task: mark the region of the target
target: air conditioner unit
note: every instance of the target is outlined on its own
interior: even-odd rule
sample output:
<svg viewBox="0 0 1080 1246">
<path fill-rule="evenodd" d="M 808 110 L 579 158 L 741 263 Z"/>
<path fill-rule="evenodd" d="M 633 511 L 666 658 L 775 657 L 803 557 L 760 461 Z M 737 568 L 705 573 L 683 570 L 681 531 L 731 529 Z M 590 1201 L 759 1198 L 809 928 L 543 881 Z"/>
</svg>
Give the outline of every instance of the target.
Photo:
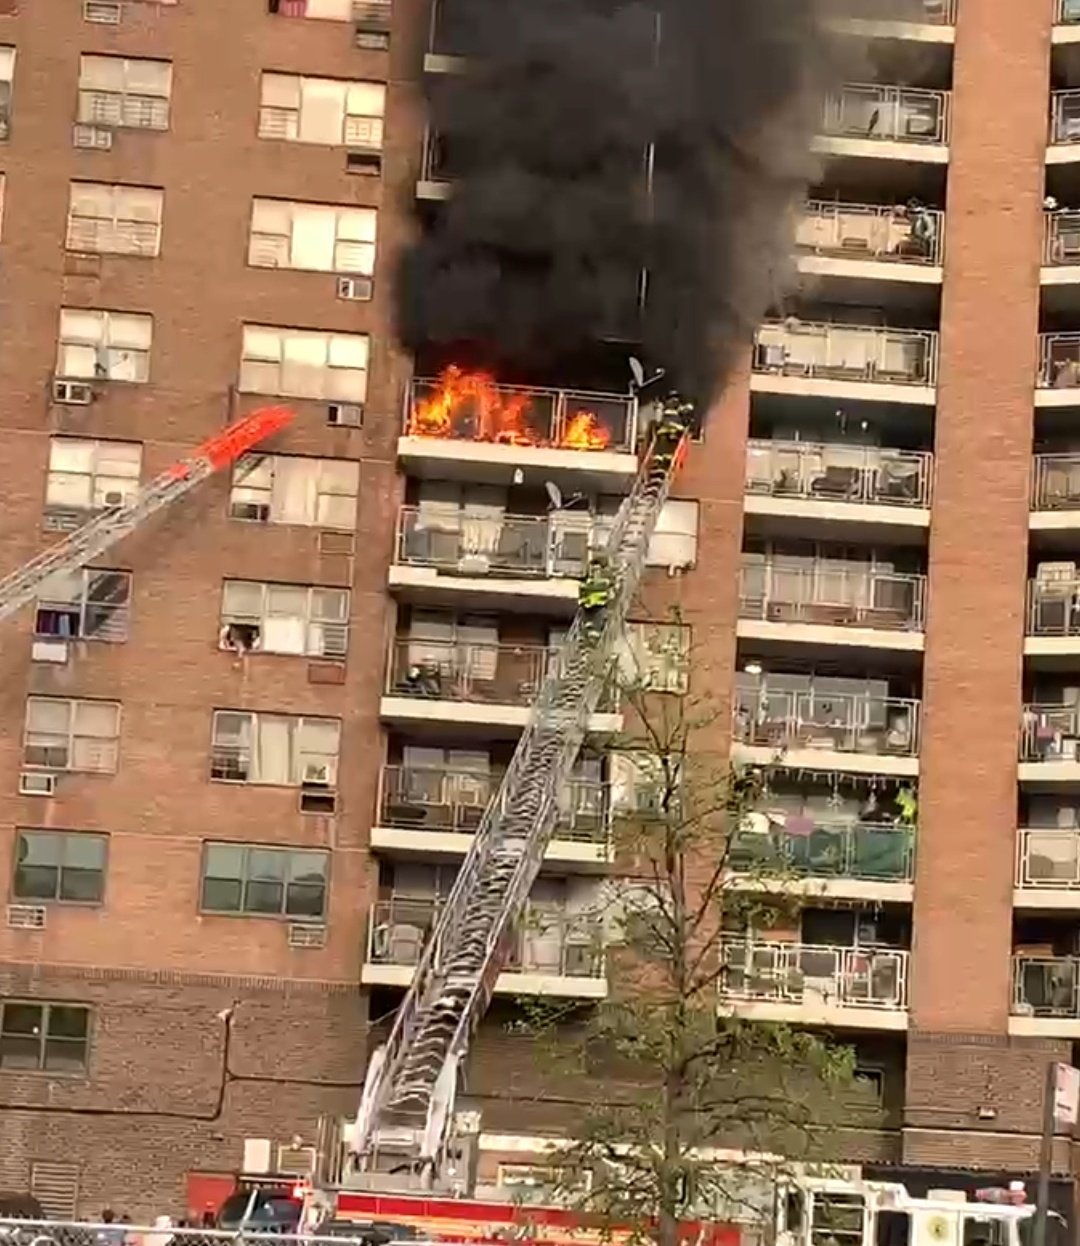
<svg viewBox="0 0 1080 1246">
<path fill-rule="evenodd" d="M 56 775 L 48 772 L 28 771 L 21 771 L 19 778 L 19 791 L 20 795 L 50 796 L 54 794 L 56 786 Z"/>
<path fill-rule="evenodd" d="M 7 905 L 7 925 L 9 929 L 34 930 L 44 929 L 46 925 L 47 909 L 42 905 L 11 904 Z"/>
<path fill-rule="evenodd" d="M 80 381 L 57 378 L 53 380 L 52 389 L 53 401 L 61 404 L 83 406 L 91 404 L 94 398 L 94 392 L 92 386 L 88 383 Z"/>
<path fill-rule="evenodd" d="M 299 1177 L 309 1176 L 313 1174 L 316 1160 L 316 1149 L 312 1146 L 301 1146 L 279 1145 L 277 1149 L 277 1159 L 276 1172 L 285 1175 Z"/>
<path fill-rule="evenodd" d="M 326 928 L 324 924 L 306 923 L 290 923 L 288 930 L 288 947 L 296 949 L 324 948 L 326 942 Z M 279 1171 L 289 1171 L 279 1164 Z"/>
<path fill-rule="evenodd" d="M 83 9 L 83 19 L 91 23 L 118 25 L 122 19 L 122 3 L 118 0 L 84 0 Z"/>
<path fill-rule="evenodd" d="M 270 507 L 268 503 L 245 502 L 235 502 L 231 504 L 230 513 L 233 518 L 249 521 L 262 522 L 268 522 L 270 517 Z"/>
<path fill-rule="evenodd" d="M 363 406 L 359 404 L 330 403 L 327 409 L 327 422 L 332 426 L 362 428 L 364 410 Z"/>
<path fill-rule="evenodd" d="M 69 656 L 69 648 L 67 640 L 39 638 L 32 641 L 31 654 L 32 662 L 46 663 L 60 665 L 67 663 Z"/>
<path fill-rule="evenodd" d="M 343 276 L 338 278 L 337 287 L 337 297 L 344 300 L 361 301 L 367 301 L 372 298 L 373 282 L 370 277 L 362 276 Z"/>
<path fill-rule="evenodd" d="M 103 505 L 107 508 L 113 508 L 122 506 L 124 502 L 124 495 L 121 491 L 115 490 L 111 490 L 104 493 L 103 498 Z"/>
<path fill-rule="evenodd" d="M 73 146 L 82 149 L 110 150 L 113 143 L 113 135 L 111 131 L 102 127 L 82 124 L 75 124 L 73 128 Z"/>
<path fill-rule="evenodd" d="M 302 783 L 307 784 L 325 786 L 329 786 L 330 780 L 330 767 L 326 764 L 309 763 L 305 768 Z"/>
</svg>

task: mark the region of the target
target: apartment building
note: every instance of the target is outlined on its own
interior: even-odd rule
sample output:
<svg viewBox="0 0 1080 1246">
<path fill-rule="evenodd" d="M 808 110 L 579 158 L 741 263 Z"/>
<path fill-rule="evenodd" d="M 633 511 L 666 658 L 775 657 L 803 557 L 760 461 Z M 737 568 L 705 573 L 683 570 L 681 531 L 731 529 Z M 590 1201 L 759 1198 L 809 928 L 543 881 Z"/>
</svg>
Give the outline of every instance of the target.
<svg viewBox="0 0 1080 1246">
<path fill-rule="evenodd" d="M 11 569 L 100 508 L 118 503 L 193 443 L 264 402 L 288 402 L 299 417 L 270 447 L 163 513 L 84 572 L 44 586 L 38 604 L 7 624 L 0 782 L 5 919 L 0 929 L 0 1188 L 33 1190 L 53 1212 L 202 1210 L 244 1162 L 243 1139 L 267 1139 L 270 1166 L 301 1162 L 319 1114 L 354 1110 L 368 1048 L 394 1007 L 576 603 L 576 579 L 635 475 L 642 415 L 617 369 L 519 388 L 395 350 L 388 287 L 409 194 L 435 213 L 450 190 L 438 143 L 424 132 L 415 75 L 452 72 L 461 48 L 450 1 L 234 0 L 226 6 L 155 0 L 0 0 L 0 298 L 4 441 L 0 566 Z M 762 328 L 689 461 L 651 549 L 646 598 L 681 609 L 697 655 L 688 680 L 731 706 L 716 744 L 742 761 L 784 760 L 737 851 L 747 865 L 777 853 L 805 873 L 808 904 L 797 925 L 729 945 L 724 1006 L 829 1031 L 852 1045 L 875 1104 L 839 1135 L 843 1157 L 920 1183 L 1029 1173 L 1035 1167 L 1044 1070 L 1080 1040 L 1080 365 L 1080 8 L 1071 0 L 921 0 L 903 20 L 850 23 L 868 47 L 868 76 L 828 102 L 817 139 L 825 169 L 796 227 L 800 291 Z M 620 724 L 617 705 L 598 712 L 497 997 L 602 998 L 609 984 L 590 915 L 614 811 L 636 799 L 634 767 L 603 749 Z M 482 1033 L 472 1083 L 494 1137 L 487 1158 L 505 1183 L 535 1160 L 526 1141 L 566 1118 L 529 1093 L 530 1054 L 495 1019 Z M 1062 1134 L 1053 1161 L 1066 1201 L 1080 1151 Z M 657 670 L 678 691 L 685 671 Z"/>
</svg>

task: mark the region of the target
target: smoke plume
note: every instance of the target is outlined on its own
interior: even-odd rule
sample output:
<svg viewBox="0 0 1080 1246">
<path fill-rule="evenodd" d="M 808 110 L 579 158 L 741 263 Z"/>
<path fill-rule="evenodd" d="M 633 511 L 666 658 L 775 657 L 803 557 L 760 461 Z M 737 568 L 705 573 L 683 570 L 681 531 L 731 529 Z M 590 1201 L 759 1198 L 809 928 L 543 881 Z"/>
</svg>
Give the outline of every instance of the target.
<svg viewBox="0 0 1080 1246">
<path fill-rule="evenodd" d="M 397 331 L 407 349 L 473 344 L 494 363 L 535 368 L 612 336 L 642 343 L 648 362 L 665 365 L 681 385 L 702 397 L 713 393 L 782 284 L 790 246 L 792 214 L 816 168 L 809 151 L 829 67 L 819 0 L 656 0 L 621 4 L 616 0 L 440 0 L 444 36 L 469 57 L 466 72 L 427 77 L 429 116 L 453 180 L 452 194 L 402 257 L 397 284 Z"/>
</svg>

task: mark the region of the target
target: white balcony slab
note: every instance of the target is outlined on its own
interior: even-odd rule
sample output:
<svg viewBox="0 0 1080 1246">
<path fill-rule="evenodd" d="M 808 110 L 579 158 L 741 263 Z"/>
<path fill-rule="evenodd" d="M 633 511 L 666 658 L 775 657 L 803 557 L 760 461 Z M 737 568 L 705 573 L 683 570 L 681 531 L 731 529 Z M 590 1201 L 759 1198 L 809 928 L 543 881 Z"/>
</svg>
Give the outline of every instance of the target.
<svg viewBox="0 0 1080 1246">
<path fill-rule="evenodd" d="M 1080 43 L 1080 24 L 1076 23 L 1055 24 L 1052 31 L 1052 42 L 1056 45 L 1064 45 Z"/>
<path fill-rule="evenodd" d="M 1080 163 L 1080 143 L 1072 143 L 1048 144 L 1046 151 L 1046 163 L 1053 165 Z"/>
<path fill-rule="evenodd" d="M 561 614 L 571 614 L 576 610 L 579 593 L 579 580 L 563 578 L 515 578 L 503 575 L 469 576 L 449 574 L 436 568 L 404 564 L 391 564 L 388 576 L 388 588 L 394 593 L 411 601 L 422 603 L 457 605 L 464 609 L 485 608 L 518 611 L 540 608 L 555 609 Z"/>
<path fill-rule="evenodd" d="M 552 975 L 538 973 L 508 972 L 499 975 L 494 989 L 496 994 L 541 996 L 602 1001 L 608 994 L 606 978 Z M 384 986 L 406 988 L 411 984 L 414 972 L 414 966 L 364 962 L 361 971 L 361 984 L 368 986 Z"/>
<path fill-rule="evenodd" d="M 1080 911 L 1080 888 L 1069 889 L 1048 886 L 1032 887 L 1019 886 L 1013 889 L 1013 908 L 1062 911 Z"/>
<path fill-rule="evenodd" d="M 874 139 L 818 135 L 813 142 L 813 148 L 817 153 L 830 156 L 893 160 L 918 163 L 945 165 L 949 159 L 949 148 L 946 144 L 908 142 L 897 140 Z"/>
<path fill-rule="evenodd" d="M 909 507 L 752 493 L 745 495 L 744 512 L 749 515 L 831 524 L 864 524 L 880 529 L 894 528 L 908 530 L 929 529 L 931 510 L 921 507 Z M 1080 513 L 1076 518 L 1080 524 Z"/>
<path fill-rule="evenodd" d="M 728 874 L 726 885 L 737 891 L 805 897 L 811 899 L 854 900 L 869 903 L 890 903 L 909 904 L 913 902 L 914 888 L 912 882 L 895 882 L 838 877 L 824 878 L 811 877 L 786 879 L 753 878 L 736 874 Z M 1076 900 L 1080 906 L 1080 892 Z"/>
<path fill-rule="evenodd" d="M 943 270 L 941 266 L 857 258 L 816 255 L 801 255 L 798 260 L 798 271 L 805 275 L 849 278 L 890 283 L 907 283 L 925 285 L 940 285 L 943 280 Z"/>
<path fill-rule="evenodd" d="M 1080 509 L 1056 509 L 1051 511 L 1031 511 L 1029 517 L 1029 530 L 1034 531 L 1067 531 L 1075 529 L 1080 530 Z"/>
<path fill-rule="evenodd" d="M 1046 286 L 1065 286 L 1080 284 L 1080 264 L 1064 264 L 1060 265 L 1043 266 L 1040 271 L 1040 284 Z"/>
<path fill-rule="evenodd" d="M 467 58 L 460 56 L 429 52 L 424 55 L 423 72 L 432 74 L 445 73 L 459 74 L 465 72 L 467 65 Z"/>
<path fill-rule="evenodd" d="M 1007 1029 L 1010 1036 L 1022 1037 L 1055 1038 L 1073 1040 L 1080 1039 L 1080 1018 L 1056 1017 L 1044 1017 L 1009 1015 Z"/>
<path fill-rule="evenodd" d="M 752 392 L 792 396 L 821 397 L 840 400 L 877 402 L 926 406 L 933 406 L 937 400 L 934 386 L 851 380 L 819 377 L 784 375 L 777 373 L 754 372 L 751 377 L 750 386 Z M 1080 402 L 1080 389 L 1076 389 L 1077 401 Z"/>
<path fill-rule="evenodd" d="M 741 639 L 780 642 L 821 646 L 915 652 L 921 652 L 924 647 L 924 634 L 920 631 L 898 631 L 876 628 L 840 626 L 748 619 L 742 618 L 737 621 L 737 636 Z"/>
<path fill-rule="evenodd" d="M 728 1001 L 721 1005 L 722 1014 L 737 1016 L 744 1019 L 797 1025 L 833 1027 L 846 1029 L 903 1032 L 908 1029 L 908 1012 L 902 1009 L 853 1007 L 828 1003 L 821 999 L 800 1001 L 770 1001 L 748 1000 Z"/>
<path fill-rule="evenodd" d="M 452 183 L 447 181 L 428 179 L 419 179 L 416 184 L 415 194 L 417 199 L 428 201 L 445 201 L 451 197 L 452 189 Z"/>
<path fill-rule="evenodd" d="M 779 763 L 790 768 L 903 777 L 916 777 L 919 771 L 919 762 L 917 757 L 859 753 L 817 748 L 791 748 L 784 750 L 771 747 L 737 743 L 732 746 L 732 757 L 737 763 L 755 766 L 769 766 Z"/>
<path fill-rule="evenodd" d="M 466 833 L 407 829 L 377 825 L 372 828 L 370 838 L 371 848 L 402 856 L 413 855 L 426 858 L 453 859 L 463 858 L 472 846 L 474 835 Z M 544 863 L 572 868 L 588 868 L 610 865 L 614 859 L 611 845 L 599 842 L 560 839 L 556 837 L 550 841 L 544 855 Z"/>
<path fill-rule="evenodd" d="M 899 20 L 879 20 L 855 18 L 843 18 L 829 22 L 833 28 L 843 33 L 866 39 L 878 38 L 903 40 L 941 44 L 953 44 L 955 40 L 955 26 L 950 24 L 927 23 Z"/>
<path fill-rule="evenodd" d="M 622 491 L 628 490 L 637 474 L 639 463 L 635 454 L 620 450 L 580 450 L 546 447 L 511 445 L 455 439 L 403 436 L 398 439 L 398 456 L 408 473 L 436 479 L 461 479 L 476 483 L 513 483 L 516 471 L 524 472 L 527 482 L 539 484 L 553 476 L 573 476 L 585 486 L 593 482 Z"/>
<path fill-rule="evenodd" d="M 1024 641 L 1024 655 L 1030 657 L 1059 657 L 1080 656 L 1080 636 L 1035 636 L 1027 635 Z"/>
<path fill-rule="evenodd" d="M 384 695 L 380 701 L 380 715 L 384 720 L 406 724 L 445 724 L 450 726 L 507 728 L 521 730 L 528 722 L 531 707 L 494 703 L 444 700 L 435 698 Z M 609 712 L 593 714 L 589 721 L 589 731 L 596 734 L 616 734 L 622 729 L 622 714 Z"/>
<path fill-rule="evenodd" d="M 1080 760 L 1058 760 L 1031 762 L 1020 762 L 1018 766 L 1018 781 L 1047 786 L 1061 785 L 1068 786 L 1080 785 Z"/>
<path fill-rule="evenodd" d="M 1080 386 L 1053 388 L 1039 387 L 1035 389 L 1034 402 L 1035 407 L 1065 407 L 1080 406 Z M 1080 157 L 1080 145 L 1077 150 L 1078 159 Z"/>
</svg>

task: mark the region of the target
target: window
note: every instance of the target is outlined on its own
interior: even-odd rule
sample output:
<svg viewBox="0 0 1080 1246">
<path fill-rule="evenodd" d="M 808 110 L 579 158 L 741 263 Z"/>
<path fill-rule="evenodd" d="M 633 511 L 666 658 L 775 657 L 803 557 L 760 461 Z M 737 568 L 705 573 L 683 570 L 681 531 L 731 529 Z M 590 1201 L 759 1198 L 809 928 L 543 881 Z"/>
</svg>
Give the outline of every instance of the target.
<svg viewBox="0 0 1080 1246">
<path fill-rule="evenodd" d="M 244 325 L 239 387 L 242 392 L 362 404 L 366 398 L 369 343 L 367 335 L 322 332 L 251 325 Z"/>
<path fill-rule="evenodd" d="M 382 83 L 315 78 L 265 72 L 262 76 L 258 133 L 260 138 L 378 150 L 382 149 L 386 86 Z"/>
<path fill-rule="evenodd" d="M 24 763 L 27 767 L 58 771 L 98 773 L 114 773 L 117 767 L 120 718 L 120 704 L 113 702 L 77 700 L 60 698 L 30 697 L 27 702 L 24 747 Z"/>
<path fill-rule="evenodd" d="M 699 509 L 697 501 L 668 500 L 661 509 L 654 532 L 650 540 L 646 565 L 678 568 L 692 566 L 696 559 Z"/>
<path fill-rule="evenodd" d="M 352 19 L 354 8 L 354 0 L 269 0 L 270 12 L 279 14 L 283 16 L 345 21 Z"/>
<path fill-rule="evenodd" d="M 0 1069 L 23 1071 L 43 1071 L 72 1074 L 84 1072 L 87 1066 L 90 1010 L 86 1006 L 57 1003 L 41 1003 L 5 1001 L 0 1006 Z"/>
<path fill-rule="evenodd" d="M 611 808 L 615 814 L 655 817 L 666 811 L 665 807 L 678 793 L 680 778 L 678 774 L 665 773 L 661 758 L 654 753 L 638 751 L 634 752 L 612 752 L 609 756 L 611 799 Z"/>
<path fill-rule="evenodd" d="M 322 919 L 325 915 L 329 856 L 325 851 L 288 849 L 225 843 L 207 843 L 203 859 L 201 909 L 210 912 Z"/>
<path fill-rule="evenodd" d="M 341 725 L 338 720 L 216 710 L 213 717 L 211 772 L 212 779 L 280 786 L 334 788 L 336 781 Z"/>
<path fill-rule="evenodd" d="M 39 587 L 34 634 L 39 637 L 74 638 L 112 642 L 121 642 L 127 639 L 131 585 L 131 573 L 123 571 L 92 569 L 82 569 L 76 572 L 51 576 Z"/>
<path fill-rule="evenodd" d="M 68 251 L 110 254 L 123 254 L 152 257 L 158 255 L 160 248 L 164 191 L 154 188 L 73 181 L 70 188 L 70 198 L 65 247 Z"/>
<path fill-rule="evenodd" d="M 690 636 L 689 628 L 676 624 L 628 623 L 619 650 L 619 675 L 624 684 L 659 692 L 683 693 L 687 692 Z"/>
<path fill-rule="evenodd" d="M 103 899 L 108 837 L 100 834 L 34 830 L 21 830 L 17 832 L 13 891 L 14 899 L 25 901 L 54 901 L 99 905 Z"/>
<path fill-rule="evenodd" d="M 170 62 L 97 55 L 82 55 L 80 61 L 77 120 L 81 123 L 99 126 L 168 130 L 172 73 Z"/>
<path fill-rule="evenodd" d="M 244 581 L 225 581 L 222 608 L 222 647 L 282 654 L 343 658 L 347 652 L 349 605 L 349 590 Z"/>
<path fill-rule="evenodd" d="M 372 275 L 374 265 L 377 215 L 375 209 L 336 206 L 257 198 L 253 202 L 249 244 L 248 261 L 250 266 Z"/>
<path fill-rule="evenodd" d="M 9 46 L 2 46 L 0 50 L 0 141 L 5 141 L 9 138 L 12 100 L 13 81 L 16 53 L 16 48 Z"/>
<path fill-rule="evenodd" d="M 230 502 L 230 517 L 251 521 L 301 525 L 343 530 L 355 530 L 359 481 L 359 465 L 356 461 L 272 455 L 246 455 L 239 460 L 234 470 Z"/>
<path fill-rule="evenodd" d="M 59 338 L 56 365 L 57 377 L 144 383 L 148 380 L 153 321 L 150 315 L 84 309 L 62 309 L 60 313 Z"/>
<path fill-rule="evenodd" d="M 142 449 L 138 443 L 83 440 L 68 438 L 53 438 L 50 443 L 50 452 L 46 491 L 46 507 L 64 510 L 96 510 L 123 505 L 130 501 L 138 489 Z"/>
</svg>

